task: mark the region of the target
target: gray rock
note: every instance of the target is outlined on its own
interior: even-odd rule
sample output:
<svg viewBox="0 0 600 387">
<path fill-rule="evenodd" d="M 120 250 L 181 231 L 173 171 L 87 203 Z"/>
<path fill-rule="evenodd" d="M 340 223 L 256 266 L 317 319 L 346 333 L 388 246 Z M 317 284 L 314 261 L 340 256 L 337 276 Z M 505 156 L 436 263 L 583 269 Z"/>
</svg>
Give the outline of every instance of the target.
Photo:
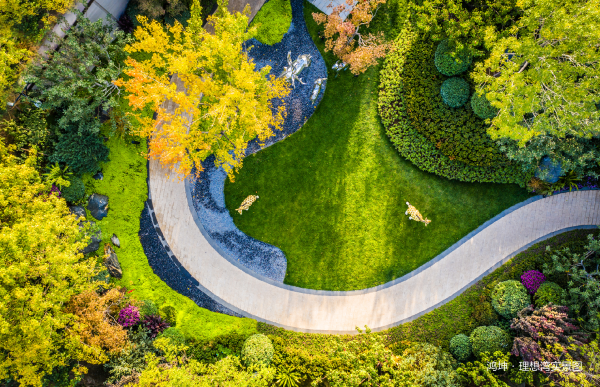
<svg viewBox="0 0 600 387">
<path fill-rule="evenodd" d="M 89 199 L 88 203 L 87 208 L 90 212 L 90 213 L 95 219 L 100 220 L 108 215 L 108 196 L 103 195 L 94 193 Z"/>
<path fill-rule="evenodd" d="M 71 213 L 74 214 L 75 214 L 77 220 L 78 219 L 86 216 L 86 212 L 84 207 L 82 206 L 70 206 L 69 208 Z"/>
<path fill-rule="evenodd" d="M 556 183 L 559 179 L 562 173 L 562 168 L 560 162 L 553 163 L 549 156 L 544 156 L 541 160 L 538 169 L 535 174 L 536 177 L 541 178 L 545 181 L 552 184 Z"/>
<path fill-rule="evenodd" d="M 119 248 L 121 247 L 120 242 L 120 241 L 117 236 L 113 233 L 112 238 L 111 236 L 111 241 L 115 246 Z"/>
<path fill-rule="evenodd" d="M 105 259 L 104 263 L 110 275 L 118 279 L 122 278 L 122 270 L 116 254 L 108 242 L 105 246 Z"/>
<path fill-rule="evenodd" d="M 104 175 L 103 174 L 101 171 L 99 172 L 98 172 L 92 177 L 96 180 L 103 180 Z"/>
<path fill-rule="evenodd" d="M 101 232 L 102 231 L 98 230 L 97 231 L 90 233 L 92 234 L 86 234 L 90 236 L 90 240 L 88 246 L 86 246 L 82 251 L 81 249 L 81 253 L 86 254 L 96 251 L 97 251 L 100 246 L 101 238 Z M 84 222 L 80 222 L 79 226 L 81 230 L 81 228 L 85 227 L 86 224 L 90 224 L 92 228 L 95 224 L 95 222 L 91 221 L 86 221 Z"/>
</svg>

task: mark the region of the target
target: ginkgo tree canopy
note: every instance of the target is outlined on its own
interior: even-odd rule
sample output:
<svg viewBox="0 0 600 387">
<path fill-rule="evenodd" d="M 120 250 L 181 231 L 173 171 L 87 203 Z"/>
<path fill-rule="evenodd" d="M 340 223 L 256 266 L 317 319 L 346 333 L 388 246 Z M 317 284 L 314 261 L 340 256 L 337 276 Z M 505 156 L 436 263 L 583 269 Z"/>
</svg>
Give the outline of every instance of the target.
<svg viewBox="0 0 600 387">
<path fill-rule="evenodd" d="M 149 137 L 149 156 L 174 169 L 185 176 L 195 167 L 198 174 L 202 169 L 201 162 L 211 155 L 215 155 L 215 166 L 223 166 L 230 177 L 241 167 L 245 149 L 249 141 L 257 137 L 261 143 L 281 128 L 286 110 L 282 104 L 274 109 L 273 100 L 285 97 L 289 90 L 284 80 L 268 76 L 271 67 L 266 66 L 257 71 L 253 62 L 244 50 L 243 43 L 255 35 L 257 28 L 248 28 L 249 7 L 242 13 L 230 14 L 227 10 L 227 1 L 220 2 L 218 15 L 208 18 L 214 27 L 214 35 L 202 28 L 201 9 L 198 2 L 194 1 L 188 26 L 184 28 L 177 22 L 167 29 L 155 21 L 149 22 L 140 16 L 141 26 L 134 32 L 135 42 L 125 48 L 130 53 L 144 52 L 151 55 L 150 59 L 139 61 L 131 57 L 126 60 L 128 67 L 124 72 L 129 78 L 117 80 L 116 84 L 126 88 L 130 105 L 140 110 L 149 105 L 157 112 L 157 120 L 137 117 L 142 124 L 139 134 Z M 178 88 L 175 80 L 175 76 L 181 81 Z"/>
</svg>

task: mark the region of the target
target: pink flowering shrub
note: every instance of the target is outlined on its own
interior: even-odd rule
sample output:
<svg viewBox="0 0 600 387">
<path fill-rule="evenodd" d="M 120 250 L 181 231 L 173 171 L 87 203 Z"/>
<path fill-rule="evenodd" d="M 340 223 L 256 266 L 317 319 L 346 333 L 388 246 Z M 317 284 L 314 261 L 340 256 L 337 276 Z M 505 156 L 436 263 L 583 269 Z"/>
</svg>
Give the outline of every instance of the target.
<svg viewBox="0 0 600 387">
<path fill-rule="evenodd" d="M 138 324 L 140 320 L 140 316 L 138 308 L 129 304 L 128 306 L 120 310 L 117 322 L 124 327 L 129 327 Z"/>
<path fill-rule="evenodd" d="M 535 294 L 538 289 L 542 283 L 546 281 L 544 274 L 536 270 L 529 270 L 524 273 L 521 277 L 521 282 L 526 288 L 530 294 Z"/>
</svg>

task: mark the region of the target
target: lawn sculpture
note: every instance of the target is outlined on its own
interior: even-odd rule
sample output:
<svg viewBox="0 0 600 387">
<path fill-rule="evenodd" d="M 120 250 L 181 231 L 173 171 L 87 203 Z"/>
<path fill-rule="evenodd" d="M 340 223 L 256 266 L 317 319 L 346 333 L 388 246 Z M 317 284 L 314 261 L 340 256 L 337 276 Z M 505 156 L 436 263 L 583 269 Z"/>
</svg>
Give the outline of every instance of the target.
<svg viewBox="0 0 600 387">
<path fill-rule="evenodd" d="M 409 215 L 410 214 L 409 218 L 410 220 L 414 220 L 419 222 L 423 222 L 426 226 L 432 221 L 425 218 L 423 218 L 423 217 L 417 209 L 413 206 L 408 203 L 410 202 L 406 202 L 407 206 L 408 204 L 408 209 L 405 213 L 405 215 Z"/>
<path fill-rule="evenodd" d="M 336 78 L 342 70 L 346 70 L 349 66 L 347 63 L 338 60 L 332 67 L 332 70 L 336 71 Z"/>
<path fill-rule="evenodd" d="M 327 79 L 328 78 L 319 78 L 314 82 L 314 86 L 313 90 L 311 94 L 311 102 L 314 104 L 321 90 L 324 89 Z"/>
<path fill-rule="evenodd" d="M 235 210 L 241 215 L 243 210 L 248 210 L 251 205 L 260 197 L 256 195 L 249 195 L 241 204 L 239 208 Z"/>
<path fill-rule="evenodd" d="M 298 76 L 304 69 L 310 66 L 311 62 L 311 54 L 305 54 L 299 55 L 297 59 L 292 62 L 291 57 L 291 51 L 289 51 L 287 55 L 288 66 L 284 67 L 284 70 L 280 76 L 284 78 L 289 82 L 291 81 L 293 87 L 295 88 L 295 79 L 299 82 L 304 85 L 305 83 Z"/>
</svg>

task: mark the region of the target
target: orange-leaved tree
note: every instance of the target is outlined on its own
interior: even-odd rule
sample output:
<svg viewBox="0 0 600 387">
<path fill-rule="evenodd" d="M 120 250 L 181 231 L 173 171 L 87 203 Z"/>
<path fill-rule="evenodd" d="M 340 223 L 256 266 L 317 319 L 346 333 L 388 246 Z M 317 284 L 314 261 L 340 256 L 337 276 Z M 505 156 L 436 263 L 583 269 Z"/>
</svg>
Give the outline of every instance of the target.
<svg viewBox="0 0 600 387">
<path fill-rule="evenodd" d="M 386 43 L 382 32 L 377 34 L 361 32 L 361 27 L 368 28 L 380 5 L 384 4 L 386 0 L 346 0 L 346 3 L 335 7 L 330 15 L 322 13 L 312 13 L 314 20 L 320 25 L 325 24 L 324 35 L 326 39 L 325 46 L 326 51 L 332 51 L 340 59 L 349 65 L 352 73 L 356 75 L 364 72 L 371 66 L 375 65 L 378 59 L 384 57 L 391 46 Z M 343 15 L 348 15 L 344 20 Z"/>
<path fill-rule="evenodd" d="M 285 112 L 284 106 L 273 108 L 273 100 L 285 97 L 289 90 L 284 80 L 268 76 L 271 67 L 265 66 L 257 72 L 253 62 L 243 48 L 243 42 L 254 36 L 257 28 L 248 28 L 248 6 L 243 13 L 230 14 L 227 10 L 227 0 L 220 1 L 218 15 L 208 18 L 215 31 L 212 35 L 202 27 L 201 10 L 198 1 L 194 0 L 188 25 L 185 29 L 177 22 L 167 30 L 155 21 L 149 22 L 143 17 L 139 17 L 141 25 L 135 32 L 135 42 L 125 48 L 130 53 L 143 52 L 151 55 L 150 59 L 138 61 L 130 57 L 126 61 L 128 68 L 124 71 L 128 78 L 119 80 L 114 83 L 125 87 L 130 103 L 136 111 L 150 105 L 158 115 L 156 121 L 139 116 L 135 116 L 141 124 L 138 134 L 149 137 L 149 156 L 174 169 L 185 176 L 195 167 L 198 174 L 202 169 L 201 162 L 211 155 L 215 155 L 215 166 L 222 166 L 233 181 L 233 174 L 241 167 L 245 149 L 249 141 L 257 137 L 262 142 L 282 128 Z"/>
</svg>

